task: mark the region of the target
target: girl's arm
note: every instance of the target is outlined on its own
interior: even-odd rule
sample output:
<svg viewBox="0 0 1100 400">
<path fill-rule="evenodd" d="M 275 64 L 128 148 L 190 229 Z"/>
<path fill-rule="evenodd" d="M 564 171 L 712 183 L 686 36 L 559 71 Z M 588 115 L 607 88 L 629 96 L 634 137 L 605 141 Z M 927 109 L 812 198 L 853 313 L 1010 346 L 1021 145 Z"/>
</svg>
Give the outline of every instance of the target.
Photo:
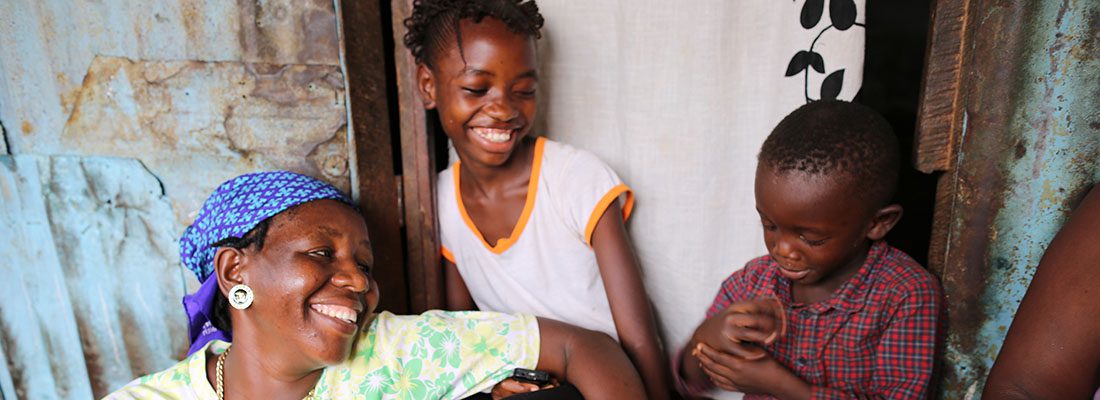
<svg viewBox="0 0 1100 400">
<path fill-rule="evenodd" d="M 546 371 L 571 383 L 579 390 L 585 399 L 642 399 L 645 395 L 642 383 L 636 371 L 617 343 L 606 334 L 576 327 L 550 319 L 538 318 L 540 337 L 540 349 L 537 369 Z"/>
<path fill-rule="evenodd" d="M 466 311 L 477 310 L 477 307 L 455 264 L 445 259 L 441 259 L 445 273 L 445 277 L 447 309 L 451 311 Z"/>
<path fill-rule="evenodd" d="M 592 244 L 608 298 L 615 326 L 624 350 L 641 373 L 649 399 L 667 399 L 670 393 L 668 382 L 667 359 L 659 344 L 655 317 L 646 292 L 635 256 L 624 225 L 621 208 L 618 202 L 612 202 L 598 222 L 593 232 Z"/>
</svg>

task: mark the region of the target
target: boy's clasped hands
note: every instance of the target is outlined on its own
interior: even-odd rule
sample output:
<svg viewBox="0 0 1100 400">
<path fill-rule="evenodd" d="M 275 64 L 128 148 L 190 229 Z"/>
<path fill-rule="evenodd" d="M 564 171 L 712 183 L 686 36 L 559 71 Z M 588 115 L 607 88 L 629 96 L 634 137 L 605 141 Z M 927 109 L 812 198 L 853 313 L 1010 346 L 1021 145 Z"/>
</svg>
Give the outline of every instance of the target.
<svg viewBox="0 0 1100 400">
<path fill-rule="evenodd" d="M 792 373 L 776 361 L 766 348 L 784 336 L 786 329 L 786 315 L 782 303 L 775 297 L 737 302 L 702 322 L 693 335 L 691 353 L 699 362 L 699 366 L 715 386 L 723 390 L 750 393 L 768 393 L 787 376 L 794 377 Z"/>
</svg>

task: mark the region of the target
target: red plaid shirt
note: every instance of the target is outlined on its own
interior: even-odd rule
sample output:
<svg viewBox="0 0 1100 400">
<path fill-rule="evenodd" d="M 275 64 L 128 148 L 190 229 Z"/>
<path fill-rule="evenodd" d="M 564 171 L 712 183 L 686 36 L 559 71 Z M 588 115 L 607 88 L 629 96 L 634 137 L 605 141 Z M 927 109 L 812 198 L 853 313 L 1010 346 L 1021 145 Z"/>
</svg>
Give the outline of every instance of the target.
<svg viewBox="0 0 1100 400">
<path fill-rule="evenodd" d="M 880 241 L 871 247 L 866 261 L 857 274 L 826 301 L 810 304 L 793 303 L 791 282 L 778 274 L 776 265 L 769 255 L 755 259 L 726 279 L 707 313 L 710 317 L 735 302 L 769 296 L 778 297 L 786 307 L 788 322 L 787 334 L 767 348 L 776 360 L 812 386 L 813 399 L 860 398 L 921 399 L 929 397 L 942 296 L 940 286 L 932 275 L 905 253 Z M 765 395 L 746 395 L 744 399 L 770 399 Z"/>
</svg>

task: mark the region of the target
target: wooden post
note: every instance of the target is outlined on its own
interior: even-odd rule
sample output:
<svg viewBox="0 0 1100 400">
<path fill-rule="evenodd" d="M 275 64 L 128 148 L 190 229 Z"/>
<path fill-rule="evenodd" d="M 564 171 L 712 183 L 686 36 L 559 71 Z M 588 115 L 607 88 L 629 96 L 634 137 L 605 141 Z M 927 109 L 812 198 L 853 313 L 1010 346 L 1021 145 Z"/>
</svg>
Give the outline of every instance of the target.
<svg viewBox="0 0 1100 400">
<path fill-rule="evenodd" d="M 393 0 L 391 4 L 395 40 L 394 53 L 400 120 L 404 213 L 405 221 L 411 310 L 415 312 L 444 307 L 444 292 L 434 192 L 436 176 L 435 161 L 432 156 L 434 145 L 433 138 L 426 125 L 426 113 L 416 87 L 416 64 L 411 54 L 402 42 L 405 31 L 403 21 L 412 13 L 412 0 Z"/>
<path fill-rule="evenodd" d="M 341 42 L 344 49 L 350 109 L 350 124 L 354 137 L 354 159 L 358 172 L 357 185 L 360 205 L 368 225 L 375 258 L 373 274 L 382 293 L 379 309 L 400 313 L 409 313 L 409 294 L 406 273 L 399 201 L 398 179 L 396 175 L 386 89 L 386 62 L 385 39 L 382 24 L 382 4 L 374 1 L 347 1 L 337 3 L 342 31 Z"/>
</svg>

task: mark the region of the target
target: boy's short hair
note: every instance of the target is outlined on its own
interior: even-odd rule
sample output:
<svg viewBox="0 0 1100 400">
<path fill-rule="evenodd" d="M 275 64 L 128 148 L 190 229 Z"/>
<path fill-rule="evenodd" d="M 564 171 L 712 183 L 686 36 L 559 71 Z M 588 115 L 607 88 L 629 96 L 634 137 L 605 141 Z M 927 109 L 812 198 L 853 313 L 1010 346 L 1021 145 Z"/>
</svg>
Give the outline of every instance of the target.
<svg viewBox="0 0 1100 400">
<path fill-rule="evenodd" d="M 453 37 L 462 55 L 461 33 L 458 28 L 460 20 L 469 19 L 479 23 L 486 17 L 492 17 L 501 21 L 514 33 L 538 39 L 544 20 L 533 0 L 416 0 L 413 4 L 413 12 L 404 22 L 407 31 L 403 39 L 418 63 L 433 67 L 432 61 Z"/>
<path fill-rule="evenodd" d="M 824 175 L 850 185 L 857 196 L 871 200 L 874 207 L 886 205 L 892 200 L 897 186 L 900 158 L 897 139 L 890 125 L 880 114 L 865 106 L 849 102 L 833 100 L 813 101 L 800 107 L 782 119 L 765 141 L 758 157 L 758 162 L 769 167 L 776 173 L 796 171 L 814 175 Z"/>
</svg>

